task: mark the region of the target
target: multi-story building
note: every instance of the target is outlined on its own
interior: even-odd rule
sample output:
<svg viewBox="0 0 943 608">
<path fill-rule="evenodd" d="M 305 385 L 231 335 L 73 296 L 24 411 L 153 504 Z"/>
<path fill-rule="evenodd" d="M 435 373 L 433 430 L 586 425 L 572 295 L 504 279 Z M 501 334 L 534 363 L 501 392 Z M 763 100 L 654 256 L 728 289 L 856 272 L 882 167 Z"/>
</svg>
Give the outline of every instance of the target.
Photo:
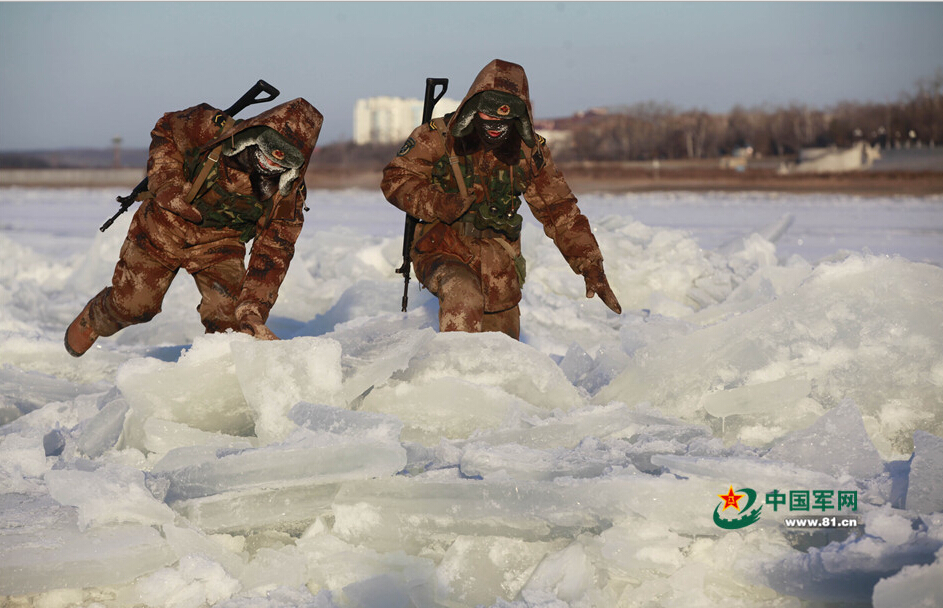
<svg viewBox="0 0 943 608">
<path fill-rule="evenodd" d="M 408 99 L 384 96 L 357 100 L 353 115 L 353 138 L 355 143 L 361 145 L 371 143 L 389 144 L 403 142 L 420 123 L 422 118 L 423 101 L 419 99 Z M 459 102 L 448 98 L 442 98 L 436 104 L 433 117 L 438 117 L 457 109 Z"/>
</svg>

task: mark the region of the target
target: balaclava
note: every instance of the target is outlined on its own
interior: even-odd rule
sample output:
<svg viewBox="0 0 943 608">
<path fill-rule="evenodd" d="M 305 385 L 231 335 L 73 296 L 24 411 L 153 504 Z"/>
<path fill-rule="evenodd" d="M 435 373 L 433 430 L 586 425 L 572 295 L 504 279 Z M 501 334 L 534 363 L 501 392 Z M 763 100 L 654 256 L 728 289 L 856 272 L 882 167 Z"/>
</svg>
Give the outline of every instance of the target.
<svg viewBox="0 0 943 608">
<path fill-rule="evenodd" d="M 250 128 L 238 133 L 227 141 L 223 153 L 234 160 L 239 167 L 248 173 L 254 192 L 260 200 L 268 200 L 277 190 L 283 195 L 287 195 L 305 160 L 303 154 L 274 129 L 264 126 Z"/>
<path fill-rule="evenodd" d="M 483 143 L 490 148 L 498 147 L 506 138 L 511 125 L 515 126 L 523 142 L 529 147 L 535 146 L 535 139 L 525 103 L 515 95 L 497 90 L 488 90 L 473 96 L 463 107 L 452 128 L 452 134 L 457 138 L 469 135 L 473 130 L 477 132 Z M 498 120 L 486 121 L 477 116 L 479 111 Z M 485 131 L 502 131 L 500 135 L 492 136 Z"/>
</svg>

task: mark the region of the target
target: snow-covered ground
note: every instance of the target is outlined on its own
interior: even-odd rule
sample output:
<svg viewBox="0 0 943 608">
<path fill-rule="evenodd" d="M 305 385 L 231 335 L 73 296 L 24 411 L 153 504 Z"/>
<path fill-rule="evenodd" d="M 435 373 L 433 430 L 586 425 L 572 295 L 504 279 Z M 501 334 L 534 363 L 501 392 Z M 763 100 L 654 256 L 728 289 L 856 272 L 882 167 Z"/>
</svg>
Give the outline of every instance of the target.
<svg viewBox="0 0 943 608">
<path fill-rule="evenodd" d="M 409 313 L 400 313 L 402 216 L 375 191 L 313 191 L 306 226 L 269 326 L 286 340 L 261 343 L 242 335 L 202 335 L 193 280 L 179 275 L 155 320 L 102 340 L 81 360 L 68 357 L 61 343 L 65 326 L 109 279 L 131 214 L 103 234 L 96 229 L 116 208 L 117 190 L 0 189 L 0 604 L 6 606 L 227 608 L 469 606 L 806 606 L 832 602 L 892 608 L 943 604 L 943 199 L 670 193 L 581 197 L 605 256 L 607 273 L 625 311 L 620 318 L 583 294 L 583 285 L 528 214 L 523 237 L 528 276 L 522 308 L 522 342 L 496 334 L 437 334 L 436 300 L 412 281 Z M 787 528 L 787 518 L 856 518 L 857 528 Z"/>
</svg>

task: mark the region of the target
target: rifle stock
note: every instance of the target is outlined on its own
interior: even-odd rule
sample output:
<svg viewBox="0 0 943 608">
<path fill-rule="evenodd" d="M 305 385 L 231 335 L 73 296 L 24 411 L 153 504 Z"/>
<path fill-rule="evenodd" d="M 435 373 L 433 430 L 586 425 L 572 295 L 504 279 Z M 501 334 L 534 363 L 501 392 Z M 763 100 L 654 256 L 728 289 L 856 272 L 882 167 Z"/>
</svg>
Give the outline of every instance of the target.
<svg viewBox="0 0 943 608">
<path fill-rule="evenodd" d="M 412 242 L 416 226 L 420 220 L 406 213 L 404 232 L 403 251 L 403 264 L 395 271 L 404 275 L 404 291 L 401 303 L 401 312 L 407 312 L 408 302 L 408 289 L 410 280 L 411 254 Z M 444 95 L 447 90 L 448 84 L 448 78 L 427 78 L 426 82 L 422 118 L 422 124 L 426 124 L 431 120 L 435 105 Z M 437 86 L 442 86 L 441 90 L 437 95 L 435 91 Z"/>
<path fill-rule="evenodd" d="M 233 104 L 222 112 L 231 117 L 234 116 L 250 105 L 267 102 L 274 99 L 280 94 L 279 90 L 268 83 L 260 79 L 244 94 Z M 120 209 L 99 228 L 102 233 L 109 228 L 119 216 L 128 211 L 131 205 L 137 200 L 139 195 L 148 190 L 148 180 L 146 176 L 128 195 L 116 197 L 116 201 L 121 203 Z M 266 96 L 260 97 L 265 92 Z"/>
</svg>

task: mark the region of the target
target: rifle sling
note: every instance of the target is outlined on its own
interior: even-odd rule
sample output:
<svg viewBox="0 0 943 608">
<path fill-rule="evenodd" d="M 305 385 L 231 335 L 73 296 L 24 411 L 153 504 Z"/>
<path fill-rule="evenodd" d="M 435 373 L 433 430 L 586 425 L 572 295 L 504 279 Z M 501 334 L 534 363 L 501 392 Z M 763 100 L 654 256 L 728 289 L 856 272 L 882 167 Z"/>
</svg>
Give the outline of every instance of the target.
<svg viewBox="0 0 943 608">
<path fill-rule="evenodd" d="M 217 164 L 221 156 L 223 146 L 222 142 L 209 153 L 207 158 L 202 165 L 199 173 L 193 182 L 184 200 L 187 204 L 191 204 L 202 187 L 210 173 Z M 227 117 L 220 128 L 220 133 L 224 132 L 231 123 L 233 118 Z"/>
<path fill-rule="evenodd" d="M 450 151 L 446 149 L 446 151 L 449 155 L 449 162 L 463 200 L 468 198 L 468 193 L 464 178 L 460 168 L 458 158 Z M 439 117 L 433 120 L 432 122 L 435 129 L 440 131 L 444 139 L 444 144 L 447 137 L 447 130 L 444 118 Z"/>
</svg>

